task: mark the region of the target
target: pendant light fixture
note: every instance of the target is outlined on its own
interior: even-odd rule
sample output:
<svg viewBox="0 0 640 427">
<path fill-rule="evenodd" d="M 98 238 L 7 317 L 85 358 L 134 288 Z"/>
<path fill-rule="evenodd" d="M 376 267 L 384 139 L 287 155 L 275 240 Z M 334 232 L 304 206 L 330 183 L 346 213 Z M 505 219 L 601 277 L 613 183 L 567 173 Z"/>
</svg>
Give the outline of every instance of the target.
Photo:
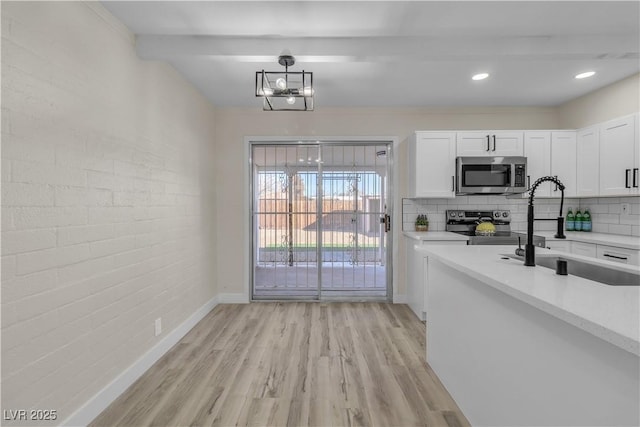
<svg viewBox="0 0 640 427">
<path fill-rule="evenodd" d="M 263 111 L 313 111 L 314 105 L 313 72 L 300 71 L 302 72 L 291 72 L 287 69 L 295 64 L 295 58 L 287 52 L 285 52 L 278 57 L 279 64 L 285 67 L 284 71 L 273 72 L 264 70 L 256 72 L 256 81 L 255 96 L 263 98 Z"/>
</svg>

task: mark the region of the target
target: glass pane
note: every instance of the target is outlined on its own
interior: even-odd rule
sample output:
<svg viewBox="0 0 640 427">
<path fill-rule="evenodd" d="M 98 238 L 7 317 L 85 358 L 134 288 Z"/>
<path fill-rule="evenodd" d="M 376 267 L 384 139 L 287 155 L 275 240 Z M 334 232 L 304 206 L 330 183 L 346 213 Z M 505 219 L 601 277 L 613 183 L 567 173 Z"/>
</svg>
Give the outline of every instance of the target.
<svg viewBox="0 0 640 427">
<path fill-rule="evenodd" d="M 468 187 L 504 186 L 508 186 L 510 182 L 510 165 L 463 165 L 463 186 Z"/>
</svg>

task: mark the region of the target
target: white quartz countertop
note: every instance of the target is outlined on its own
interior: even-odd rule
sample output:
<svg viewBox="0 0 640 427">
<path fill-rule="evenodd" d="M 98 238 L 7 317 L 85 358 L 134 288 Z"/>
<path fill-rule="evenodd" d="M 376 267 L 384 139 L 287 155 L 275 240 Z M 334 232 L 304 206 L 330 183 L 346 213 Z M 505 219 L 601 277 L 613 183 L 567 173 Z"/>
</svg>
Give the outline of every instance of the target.
<svg viewBox="0 0 640 427">
<path fill-rule="evenodd" d="M 407 237 L 419 241 L 467 241 L 469 237 L 455 233 L 451 232 L 433 231 L 422 232 L 408 231 L 403 231 L 403 234 Z"/>
<path fill-rule="evenodd" d="M 640 356 L 640 286 L 611 286 L 570 275 L 564 276 L 556 275 L 555 270 L 539 266 L 525 268 L 523 261 L 515 259 L 501 259 L 500 254 L 512 254 L 516 246 L 468 246 L 422 245 L 415 248 L 424 254 L 468 275 L 473 279 L 495 288 L 634 354 Z M 605 261 L 573 255 L 563 257 L 585 260 L 593 263 L 629 271 L 638 271 L 638 267 L 620 265 Z M 537 255 L 558 253 L 546 249 L 536 248 Z"/>
</svg>

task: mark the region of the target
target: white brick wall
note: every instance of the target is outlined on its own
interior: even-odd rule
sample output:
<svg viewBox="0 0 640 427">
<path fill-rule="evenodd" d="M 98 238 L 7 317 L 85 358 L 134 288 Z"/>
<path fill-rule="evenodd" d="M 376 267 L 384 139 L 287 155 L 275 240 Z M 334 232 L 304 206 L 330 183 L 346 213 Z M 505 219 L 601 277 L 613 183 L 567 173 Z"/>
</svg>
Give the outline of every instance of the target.
<svg viewBox="0 0 640 427">
<path fill-rule="evenodd" d="M 3 2 L 2 11 L 2 409 L 58 409 L 58 424 L 154 345 L 162 336 L 154 338 L 153 321 L 162 316 L 165 335 L 215 295 L 211 226 L 215 219 L 211 193 L 214 183 L 210 146 L 213 142 L 213 108 L 168 65 L 141 61 L 135 55 L 132 36 L 96 2 Z"/>
</svg>

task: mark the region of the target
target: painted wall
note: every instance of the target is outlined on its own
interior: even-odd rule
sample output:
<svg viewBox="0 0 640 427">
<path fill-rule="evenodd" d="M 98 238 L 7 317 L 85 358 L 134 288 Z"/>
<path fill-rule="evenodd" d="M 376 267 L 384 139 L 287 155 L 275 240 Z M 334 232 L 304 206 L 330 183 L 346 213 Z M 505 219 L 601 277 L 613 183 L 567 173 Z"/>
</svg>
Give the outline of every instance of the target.
<svg viewBox="0 0 640 427">
<path fill-rule="evenodd" d="M 215 295 L 215 252 L 210 241 L 215 237 L 214 194 L 215 182 L 210 149 L 214 132 L 214 107 L 167 64 L 141 61 L 135 56 L 133 36 L 97 2 L 2 2 L 2 409 L 57 409 L 57 425 Z M 154 319 L 162 317 L 163 334 L 154 337 Z"/>
<path fill-rule="evenodd" d="M 558 107 L 558 117 L 560 128 L 578 129 L 640 111 L 640 73 L 639 73 L 566 103 Z"/>
<path fill-rule="evenodd" d="M 217 281 L 220 294 L 241 297 L 247 290 L 249 264 L 246 254 L 247 241 L 248 207 L 246 188 L 248 177 L 244 138 L 250 136 L 390 136 L 398 138 L 399 145 L 393 156 L 398 179 L 396 190 L 394 231 L 396 238 L 394 244 L 394 259 L 404 259 L 404 245 L 397 245 L 401 238 L 401 197 L 405 196 L 406 154 L 406 139 L 414 130 L 462 129 L 549 129 L 558 127 L 555 108 L 466 108 L 414 109 L 348 109 L 344 108 L 326 109 L 321 108 L 312 113 L 265 112 L 257 109 L 219 109 L 216 114 L 216 159 L 216 181 L 222 183 L 216 188 L 218 220 L 217 230 L 218 242 L 216 250 L 218 255 Z M 394 282 L 401 287 L 394 294 L 404 294 L 404 272 L 401 277 L 397 277 Z"/>
</svg>

